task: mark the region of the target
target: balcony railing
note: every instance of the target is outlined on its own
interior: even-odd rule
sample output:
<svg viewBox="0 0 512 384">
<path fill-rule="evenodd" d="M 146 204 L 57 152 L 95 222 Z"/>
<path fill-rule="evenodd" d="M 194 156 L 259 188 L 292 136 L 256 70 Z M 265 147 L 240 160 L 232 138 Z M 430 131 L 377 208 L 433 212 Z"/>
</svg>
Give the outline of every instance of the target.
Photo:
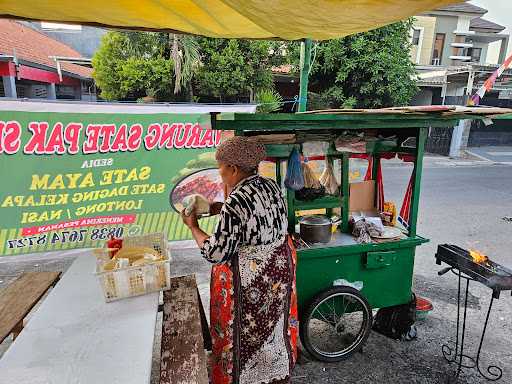
<svg viewBox="0 0 512 384">
<path fill-rule="evenodd" d="M 456 35 L 466 36 L 467 35 L 474 35 L 475 33 L 475 31 L 465 30 L 455 30 L 453 33 Z"/>
<path fill-rule="evenodd" d="M 450 44 L 452 45 L 451 46 L 455 48 L 473 48 L 473 43 L 472 43 L 454 42 Z"/>
<path fill-rule="evenodd" d="M 449 58 L 452 60 L 469 61 L 472 59 L 471 56 L 454 55 L 450 56 Z"/>
</svg>

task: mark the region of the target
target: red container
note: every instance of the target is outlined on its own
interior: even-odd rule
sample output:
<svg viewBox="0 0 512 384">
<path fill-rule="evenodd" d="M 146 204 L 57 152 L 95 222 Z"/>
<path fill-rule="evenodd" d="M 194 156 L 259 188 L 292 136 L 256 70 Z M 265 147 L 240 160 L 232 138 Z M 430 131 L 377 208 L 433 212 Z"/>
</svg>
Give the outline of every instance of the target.
<svg viewBox="0 0 512 384">
<path fill-rule="evenodd" d="M 433 310 L 433 304 L 428 300 L 424 298 L 417 296 L 416 297 L 416 309 L 417 319 L 420 320 L 425 319 L 429 313 Z"/>
</svg>

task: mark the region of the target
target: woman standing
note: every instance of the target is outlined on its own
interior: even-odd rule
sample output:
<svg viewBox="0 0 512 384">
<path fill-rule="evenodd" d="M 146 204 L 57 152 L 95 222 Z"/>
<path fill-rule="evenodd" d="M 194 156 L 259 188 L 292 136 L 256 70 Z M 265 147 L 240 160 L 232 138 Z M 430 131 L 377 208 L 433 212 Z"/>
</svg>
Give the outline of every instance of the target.
<svg viewBox="0 0 512 384">
<path fill-rule="evenodd" d="M 213 345 L 212 352 L 212 384 L 237 383 L 243 384 L 270 383 L 288 383 L 296 357 L 296 346 L 298 331 L 295 283 L 295 252 L 287 234 L 287 211 L 280 187 L 272 180 L 257 175 L 258 164 L 265 158 L 265 149 L 263 145 L 244 137 L 237 136 L 224 141 L 215 152 L 223 184 L 228 188 L 229 194 L 222 207 L 212 205 L 212 211 L 220 211 L 220 218 L 214 234 L 208 235 L 199 228 L 196 215 L 182 216 L 184 222 L 191 230 L 204 258 L 213 263 L 211 278 L 210 327 Z"/>
</svg>

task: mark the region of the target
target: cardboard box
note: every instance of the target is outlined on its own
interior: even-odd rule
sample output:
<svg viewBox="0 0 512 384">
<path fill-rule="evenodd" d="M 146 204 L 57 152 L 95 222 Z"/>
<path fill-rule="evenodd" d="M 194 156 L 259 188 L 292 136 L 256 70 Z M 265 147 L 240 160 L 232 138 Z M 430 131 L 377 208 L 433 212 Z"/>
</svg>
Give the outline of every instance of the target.
<svg viewBox="0 0 512 384">
<path fill-rule="evenodd" d="M 362 219 L 373 224 L 382 231 L 384 230 L 383 224 L 378 210 L 375 205 L 376 200 L 375 197 L 375 181 L 372 180 L 350 184 L 349 212 L 349 216 L 356 222 Z"/>
<path fill-rule="evenodd" d="M 356 183 L 351 183 L 349 190 L 349 214 L 363 215 L 370 217 L 378 217 L 379 213 L 375 205 L 375 180 L 370 180 Z"/>
</svg>

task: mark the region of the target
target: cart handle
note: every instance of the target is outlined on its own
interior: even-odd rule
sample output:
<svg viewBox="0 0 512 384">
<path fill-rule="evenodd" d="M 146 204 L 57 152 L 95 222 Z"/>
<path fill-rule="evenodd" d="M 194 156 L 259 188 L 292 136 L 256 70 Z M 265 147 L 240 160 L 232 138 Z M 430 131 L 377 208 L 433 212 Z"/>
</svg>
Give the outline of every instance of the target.
<svg viewBox="0 0 512 384">
<path fill-rule="evenodd" d="M 438 270 L 438 275 L 441 276 L 445 274 L 451 270 L 453 268 L 451 267 L 447 267 L 443 269 L 439 271 Z"/>
</svg>

